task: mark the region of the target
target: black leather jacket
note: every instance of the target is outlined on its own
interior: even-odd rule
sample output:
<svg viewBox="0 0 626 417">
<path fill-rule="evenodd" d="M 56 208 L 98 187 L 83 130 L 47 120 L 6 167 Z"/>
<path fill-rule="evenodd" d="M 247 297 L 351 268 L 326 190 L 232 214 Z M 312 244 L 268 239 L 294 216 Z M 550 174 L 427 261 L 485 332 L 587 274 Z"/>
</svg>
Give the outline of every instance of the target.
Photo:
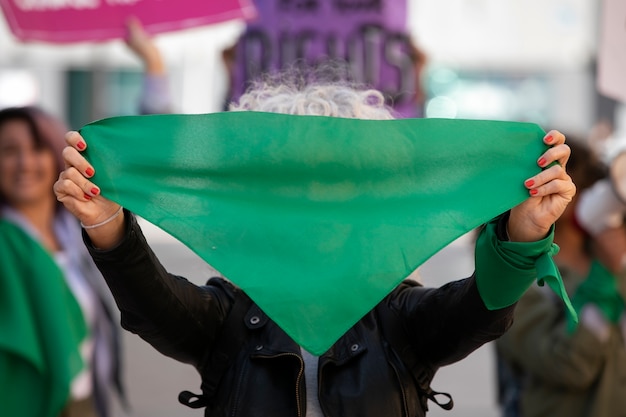
<svg viewBox="0 0 626 417">
<path fill-rule="evenodd" d="M 148 246 L 134 217 L 127 212 L 127 235 L 119 246 L 109 251 L 99 251 L 86 242 L 94 259 L 104 276 L 122 313 L 122 324 L 124 328 L 139 335 L 163 354 L 196 367 L 202 378 L 202 395 L 198 397 L 183 394 L 181 400 L 191 406 L 206 407 L 205 416 L 278 417 L 306 416 L 304 365 L 299 346 L 238 289 L 222 279 L 212 279 L 204 286 L 197 286 L 180 277 L 168 274 Z M 318 396 L 325 417 L 402 417 L 424 416 L 427 408 L 430 381 L 439 367 L 460 360 L 485 343 L 499 337 L 511 324 L 513 307 L 492 311 L 486 309 L 478 293 L 474 277 L 449 283 L 439 288 L 425 288 L 413 282 L 404 282 L 355 325 L 318 359 Z"/>
</svg>

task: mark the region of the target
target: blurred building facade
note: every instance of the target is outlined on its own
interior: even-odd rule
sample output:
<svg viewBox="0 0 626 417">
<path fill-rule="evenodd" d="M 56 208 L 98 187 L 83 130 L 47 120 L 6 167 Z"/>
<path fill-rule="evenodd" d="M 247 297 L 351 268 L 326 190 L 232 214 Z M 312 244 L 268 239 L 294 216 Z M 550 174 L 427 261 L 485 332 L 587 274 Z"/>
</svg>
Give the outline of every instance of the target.
<svg viewBox="0 0 626 417">
<path fill-rule="evenodd" d="M 121 40 L 111 42 L 58 45 L 39 43 L 18 43 L 9 30 L 4 20 L 0 18 L 0 107 L 19 105 L 38 104 L 67 121 L 71 128 L 76 129 L 86 123 L 100 118 L 118 115 L 136 114 L 142 81 L 140 60 L 132 54 Z M 225 89 L 225 74 L 220 59 L 221 50 L 234 40 L 243 27 L 242 22 L 229 22 L 155 37 L 155 41 L 160 49 L 168 67 L 174 110 L 183 113 L 196 113 L 217 111 L 221 107 L 216 97 L 223 96 Z"/>
<path fill-rule="evenodd" d="M 557 128 L 585 135 L 601 113 L 613 118 L 613 107 L 597 95 L 595 85 L 595 63 L 598 47 L 598 30 L 601 2 L 590 0 L 515 0 L 504 2 L 497 0 L 409 0 L 409 27 L 414 40 L 428 55 L 428 63 L 422 81 L 427 97 L 424 116 L 515 120 L 535 122 L 546 128 Z M 141 86 L 141 69 L 138 62 L 119 40 L 98 44 L 59 45 L 18 43 L 10 33 L 4 20 L 0 18 L 0 106 L 39 104 L 66 120 L 73 129 L 93 120 L 115 115 L 136 113 L 138 96 Z M 221 110 L 227 85 L 225 69 L 221 61 L 221 50 L 231 45 L 243 30 L 243 22 L 231 22 L 159 36 L 155 40 L 161 49 L 169 69 L 175 111 L 183 113 L 201 113 Z"/>
</svg>

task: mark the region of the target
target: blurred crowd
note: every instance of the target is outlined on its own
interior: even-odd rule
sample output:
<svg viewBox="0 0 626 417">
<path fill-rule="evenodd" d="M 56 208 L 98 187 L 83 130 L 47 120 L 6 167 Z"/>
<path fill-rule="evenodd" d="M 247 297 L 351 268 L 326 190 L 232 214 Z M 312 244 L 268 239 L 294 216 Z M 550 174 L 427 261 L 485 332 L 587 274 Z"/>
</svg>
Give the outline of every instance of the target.
<svg viewBox="0 0 626 417">
<path fill-rule="evenodd" d="M 53 185 L 67 165 L 63 158 L 66 124 L 38 106 L 0 108 L 0 297 L 0 416 L 45 415 L 49 409 L 61 410 L 59 417 L 111 417 L 114 400 L 131 410 L 124 386 L 122 348 L 120 344 L 120 317 L 110 293 L 84 245 L 80 225 L 53 194 Z M 620 149 L 613 151 L 614 126 L 601 120 L 587 136 L 565 134 L 572 153 L 566 168 L 578 192 L 554 227 L 554 241 L 560 248 L 554 258 L 579 318 L 577 323 L 567 315 L 562 302 L 545 286 L 533 285 L 516 304 L 512 327 L 494 343 L 497 368 L 498 406 L 502 417 L 626 417 L 626 222 L 626 170 Z M 125 45 L 142 63 L 142 85 L 137 114 L 175 113 L 166 64 L 153 39 L 136 19 L 128 20 Z M 416 87 L 412 99 L 416 114 L 423 114 L 425 94 L 421 77 L 427 61 L 426 53 L 411 42 L 411 56 Z M 235 44 L 221 53 L 222 63 L 230 77 L 234 77 Z M 225 111 L 233 93 L 232 84 L 223 100 Z M 83 197 L 88 200 L 95 197 L 87 192 Z"/>
</svg>

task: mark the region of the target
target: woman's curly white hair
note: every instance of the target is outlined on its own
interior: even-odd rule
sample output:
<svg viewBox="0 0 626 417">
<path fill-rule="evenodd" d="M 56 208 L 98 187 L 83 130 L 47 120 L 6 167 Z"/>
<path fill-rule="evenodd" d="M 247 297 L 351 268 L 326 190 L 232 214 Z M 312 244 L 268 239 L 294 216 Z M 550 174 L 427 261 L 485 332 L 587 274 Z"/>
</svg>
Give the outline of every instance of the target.
<svg viewBox="0 0 626 417">
<path fill-rule="evenodd" d="M 291 69 L 284 73 L 254 82 L 248 90 L 239 98 L 238 103 L 230 103 L 230 111 L 254 111 L 301 115 L 314 115 L 375 120 L 386 120 L 394 118 L 392 111 L 385 103 L 384 95 L 377 90 L 360 88 L 346 81 L 328 80 L 328 76 L 322 76 L 318 70 L 305 75 L 298 70 Z"/>
</svg>

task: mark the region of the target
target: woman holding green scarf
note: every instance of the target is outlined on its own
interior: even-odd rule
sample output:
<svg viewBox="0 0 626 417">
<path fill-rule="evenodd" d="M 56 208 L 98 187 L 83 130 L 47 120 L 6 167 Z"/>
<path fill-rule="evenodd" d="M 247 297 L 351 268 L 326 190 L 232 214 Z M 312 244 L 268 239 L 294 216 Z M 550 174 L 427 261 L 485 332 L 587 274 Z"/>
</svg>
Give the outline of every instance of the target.
<svg viewBox="0 0 626 417">
<path fill-rule="evenodd" d="M 576 192 L 565 168 L 570 151 L 561 132 L 552 131 L 535 139 L 548 146 L 532 157 L 536 175 L 520 178 L 515 185 L 526 190 L 525 201 L 485 225 L 476 245 L 476 274 L 437 288 L 425 288 L 415 282 L 403 281 L 324 352 L 309 352 L 294 341 L 294 332 L 287 332 L 232 283 L 216 278 L 201 287 L 166 272 L 147 244 L 133 214 L 102 195 L 100 187 L 90 179 L 95 175 L 95 168 L 81 153 L 89 147 L 86 138 L 75 132 L 67 133 L 64 155 L 67 167 L 55 185 L 57 198 L 83 223 L 85 242 L 121 309 L 123 326 L 146 340 L 163 354 L 196 367 L 202 379 L 202 394 L 182 393 L 178 400 L 193 408 L 205 408 L 205 416 L 308 417 L 362 416 L 424 416 L 430 400 L 447 409 L 452 407 L 450 396 L 433 391 L 429 385 L 438 368 L 455 362 L 504 333 L 511 324 L 515 303 L 537 276 L 534 263 L 552 249 L 552 227 Z M 256 85 L 231 110 L 330 116 L 306 119 L 314 129 L 332 121 L 333 117 L 378 120 L 393 119 L 380 92 L 337 85 L 316 83 L 297 85 Z M 210 173 L 216 182 L 224 176 L 238 176 L 237 167 L 228 165 L 229 171 Z M 266 133 L 250 129 L 245 131 L 251 141 Z M 111 137 L 124 134 L 124 129 L 107 129 Z M 272 235 L 267 235 L 263 249 L 272 247 Z M 283 143 L 271 158 L 281 154 L 287 145 Z M 293 178 L 286 178 L 284 186 L 294 187 Z M 153 119 L 127 120 L 132 124 Z M 228 189 L 212 198 L 220 199 Z M 159 190 L 153 190 L 156 203 Z M 257 177 L 259 184 L 268 178 Z M 315 194 L 318 199 L 331 196 Z M 363 289 L 352 288 L 357 295 Z M 305 311 L 300 321 L 308 319 Z"/>
<path fill-rule="evenodd" d="M 62 157 L 64 126 L 57 120 L 37 107 L 0 109 L 0 416 L 59 417 L 107 417 L 111 395 L 115 389 L 121 394 L 119 367 L 118 327 L 114 322 L 107 292 L 102 287 L 101 276 L 81 242 L 79 223 L 55 198 L 52 186 L 63 166 Z"/>
</svg>

